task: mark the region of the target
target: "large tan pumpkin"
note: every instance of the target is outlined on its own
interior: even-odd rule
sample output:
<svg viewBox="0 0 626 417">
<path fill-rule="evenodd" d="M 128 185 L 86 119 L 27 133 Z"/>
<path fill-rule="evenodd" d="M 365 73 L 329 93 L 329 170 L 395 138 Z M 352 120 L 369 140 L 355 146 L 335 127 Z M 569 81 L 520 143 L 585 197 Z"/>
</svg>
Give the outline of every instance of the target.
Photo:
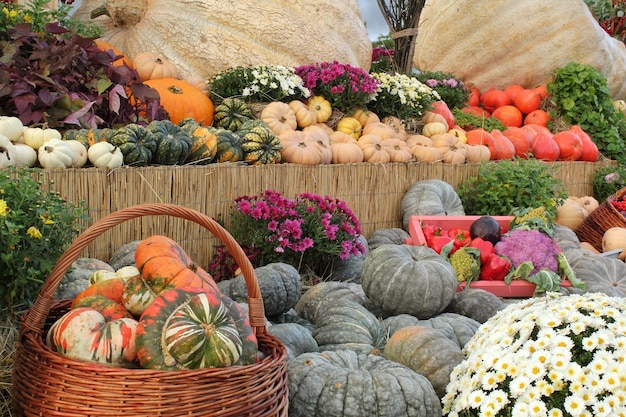
<svg viewBox="0 0 626 417">
<path fill-rule="evenodd" d="M 83 0 L 73 17 L 88 22 L 92 11 L 104 3 L 111 17 L 103 16 L 93 19 L 105 30 L 101 38 L 115 46 L 131 58 L 139 52 L 148 51 L 166 58 L 177 66 L 182 77 L 195 74 L 208 78 L 227 68 L 238 66 L 273 65 L 295 66 L 334 60 L 369 70 L 371 62 L 371 42 L 361 16 L 358 0 L 231 0 L 188 0 L 182 3 L 165 0 Z"/>
<path fill-rule="evenodd" d="M 451 72 L 476 85 L 482 92 L 490 87 L 503 88 L 511 84 L 520 84 L 527 87 L 534 87 L 547 82 L 551 71 L 572 62 L 591 65 L 599 69 L 606 77 L 613 96 L 620 99 L 626 99 L 626 83 L 623 76 L 626 66 L 626 49 L 624 44 L 606 34 L 597 23 L 582 0 L 529 0 L 521 1 L 499 0 L 484 1 L 468 0 L 427 0 L 421 15 L 413 63 L 422 70 Z"/>
</svg>

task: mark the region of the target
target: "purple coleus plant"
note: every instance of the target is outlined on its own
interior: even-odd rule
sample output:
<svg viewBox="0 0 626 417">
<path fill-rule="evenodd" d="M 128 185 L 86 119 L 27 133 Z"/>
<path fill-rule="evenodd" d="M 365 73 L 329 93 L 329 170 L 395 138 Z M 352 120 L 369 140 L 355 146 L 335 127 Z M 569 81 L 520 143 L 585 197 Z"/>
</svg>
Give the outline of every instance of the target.
<svg viewBox="0 0 626 417">
<path fill-rule="evenodd" d="M 93 38 L 84 38 L 71 33 L 65 28 L 54 22 L 46 25 L 44 34 L 34 32 L 28 23 L 19 24 L 10 29 L 0 64 L 0 110 L 2 114 L 18 116 L 24 124 L 45 123 L 48 127 L 61 128 L 96 128 L 100 126 L 113 127 L 130 123 L 146 124 L 150 121 L 167 118 L 167 114 L 160 105 L 158 92 L 140 82 L 135 70 L 125 65 L 115 66 L 111 63 L 114 57 L 111 51 L 103 51 L 96 46 Z M 129 100 L 129 95 L 134 96 L 134 100 Z"/>
</svg>

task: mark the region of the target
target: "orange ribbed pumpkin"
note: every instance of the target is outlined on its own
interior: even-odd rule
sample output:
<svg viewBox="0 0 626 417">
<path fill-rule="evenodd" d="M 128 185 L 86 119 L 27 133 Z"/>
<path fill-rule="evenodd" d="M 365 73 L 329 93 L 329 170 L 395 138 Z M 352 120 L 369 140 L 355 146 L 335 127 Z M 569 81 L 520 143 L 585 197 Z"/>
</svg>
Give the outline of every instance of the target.
<svg viewBox="0 0 626 417">
<path fill-rule="evenodd" d="M 205 126 L 212 126 L 214 115 L 214 105 L 211 99 L 198 88 L 183 80 L 172 78 L 163 78 L 144 81 L 145 84 L 155 89 L 160 94 L 160 102 L 163 107 L 168 113 L 172 122 L 177 124 L 186 118 L 193 118 L 199 123 Z"/>
</svg>

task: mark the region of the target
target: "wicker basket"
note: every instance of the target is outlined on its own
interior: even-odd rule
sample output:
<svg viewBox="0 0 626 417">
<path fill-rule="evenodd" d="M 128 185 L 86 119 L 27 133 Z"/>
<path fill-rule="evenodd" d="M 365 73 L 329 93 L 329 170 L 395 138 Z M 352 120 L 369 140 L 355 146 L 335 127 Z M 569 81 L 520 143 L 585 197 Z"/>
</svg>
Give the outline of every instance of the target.
<svg viewBox="0 0 626 417">
<path fill-rule="evenodd" d="M 612 227 L 626 227 L 626 218 L 613 206 L 612 202 L 621 199 L 626 193 L 626 188 L 622 188 L 614 194 L 610 196 L 596 209 L 587 216 L 579 228 L 576 233 L 580 241 L 584 241 L 590 243 L 593 247 L 602 253 L 602 240 L 605 231 Z"/>
<path fill-rule="evenodd" d="M 25 314 L 20 327 L 19 343 L 16 351 L 13 376 L 13 406 L 16 416 L 88 416 L 92 417 L 121 416 L 147 417 L 158 416 L 174 417 L 187 416 L 287 416 L 288 405 L 286 347 L 266 330 L 263 302 L 254 270 L 244 252 L 231 235 L 212 219 L 196 211 L 172 204 L 142 204 L 117 211 L 103 218 L 84 231 L 63 254 L 48 277 L 32 308 Z M 207 229 L 222 241 L 241 267 L 249 293 L 249 315 L 263 358 L 253 365 L 192 370 L 166 371 L 109 367 L 68 358 L 53 351 L 45 345 L 43 336 L 48 327 L 69 308 L 69 300 L 55 302 L 54 295 L 61 280 L 73 262 L 87 245 L 108 229 L 133 218 L 160 215 L 176 217 L 192 221 Z"/>
</svg>

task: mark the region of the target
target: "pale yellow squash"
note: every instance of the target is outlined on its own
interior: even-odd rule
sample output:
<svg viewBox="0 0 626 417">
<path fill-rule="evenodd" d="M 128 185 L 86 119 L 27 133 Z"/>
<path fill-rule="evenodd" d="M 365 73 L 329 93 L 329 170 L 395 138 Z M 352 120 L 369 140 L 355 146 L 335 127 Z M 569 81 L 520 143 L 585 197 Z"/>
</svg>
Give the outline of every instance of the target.
<svg viewBox="0 0 626 417">
<path fill-rule="evenodd" d="M 91 12 L 104 4 L 109 13 L 92 20 L 103 28 L 102 39 L 131 56 L 143 51 L 148 51 L 164 57 L 176 65 L 182 78 L 192 74 L 207 78 L 229 68 L 238 66 L 275 65 L 294 66 L 334 60 L 369 70 L 371 63 L 372 45 L 360 12 L 358 0 L 237 0 L 227 1 L 205 0 L 188 0 L 183 3 L 164 0 L 82 0 L 81 5 L 72 16 L 83 21 L 91 21 Z"/>
</svg>

